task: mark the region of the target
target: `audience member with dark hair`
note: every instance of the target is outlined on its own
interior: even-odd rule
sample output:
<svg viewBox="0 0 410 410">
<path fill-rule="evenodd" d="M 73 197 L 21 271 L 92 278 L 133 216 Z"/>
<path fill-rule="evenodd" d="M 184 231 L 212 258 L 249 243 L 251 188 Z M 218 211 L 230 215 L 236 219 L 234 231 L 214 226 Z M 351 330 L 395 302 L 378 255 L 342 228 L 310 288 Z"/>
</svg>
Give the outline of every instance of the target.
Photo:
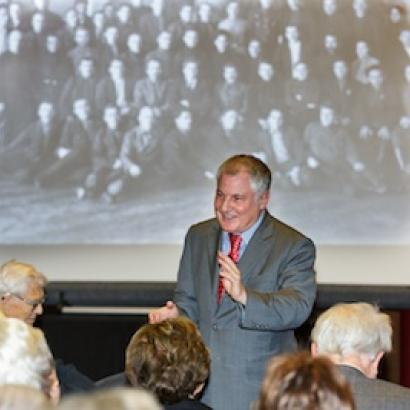
<svg viewBox="0 0 410 410">
<path fill-rule="evenodd" d="M 153 324 L 149 324 L 142 327 L 135 333 L 129 343 L 126 353 L 126 374 L 131 385 L 146 388 L 154 393 L 167 410 L 176 409 L 180 410 L 209 409 L 209 407 L 195 400 L 202 390 L 208 377 L 210 362 L 210 355 L 195 324 L 187 318 L 180 317 Z"/>
<path fill-rule="evenodd" d="M 313 358 L 306 352 L 298 353 L 274 357 L 269 364 L 262 384 L 259 403 L 255 408 L 259 410 L 355 410 L 355 406 L 350 386 L 346 379 L 341 375 L 331 361 L 324 357 Z"/>
</svg>

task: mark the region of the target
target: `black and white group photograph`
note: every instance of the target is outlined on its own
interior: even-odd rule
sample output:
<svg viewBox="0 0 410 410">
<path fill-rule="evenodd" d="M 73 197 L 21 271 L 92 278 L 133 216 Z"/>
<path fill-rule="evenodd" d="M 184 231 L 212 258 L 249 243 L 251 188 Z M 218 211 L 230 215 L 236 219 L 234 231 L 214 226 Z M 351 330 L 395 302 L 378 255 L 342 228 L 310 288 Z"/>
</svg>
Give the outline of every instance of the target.
<svg viewBox="0 0 410 410">
<path fill-rule="evenodd" d="M 410 244 L 410 6 L 407 1 L 383 0 L 0 0 L 0 244 L 151 244 L 180 243 L 189 224 L 214 215 L 210 199 L 215 192 L 217 166 L 231 154 L 251 153 L 267 163 L 274 173 L 270 212 L 323 244 Z"/>
</svg>

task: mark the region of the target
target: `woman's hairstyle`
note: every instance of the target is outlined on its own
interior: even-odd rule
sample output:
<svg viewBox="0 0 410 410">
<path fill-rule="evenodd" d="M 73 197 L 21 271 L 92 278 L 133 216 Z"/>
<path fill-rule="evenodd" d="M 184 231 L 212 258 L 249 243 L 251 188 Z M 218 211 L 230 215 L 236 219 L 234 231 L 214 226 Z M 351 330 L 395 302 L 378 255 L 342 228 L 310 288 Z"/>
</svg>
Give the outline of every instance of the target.
<svg viewBox="0 0 410 410">
<path fill-rule="evenodd" d="M 72 395 L 69 396 L 62 401 L 58 407 L 59 410 L 145 410 L 161 410 L 162 408 L 153 394 L 142 389 L 130 388 L 114 388 L 112 389 L 103 390 L 90 393 L 84 393 Z"/>
<path fill-rule="evenodd" d="M 199 386 L 207 381 L 210 363 L 210 355 L 196 326 L 190 319 L 179 317 L 158 323 L 142 326 L 133 336 L 126 350 L 126 373 L 131 385 L 144 387 L 155 393 L 162 404 L 173 404 L 194 396 Z"/>
<path fill-rule="evenodd" d="M 389 316 L 387 314 L 381 313 L 377 307 L 367 303 L 351 303 L 349 304 L 338 304 L 330 308 L 320 315 L 313 328 L 311 335 L 311 339 L 316 345 L 319 354 L 337 354 L 343 356 L 354 354 L 367 354 L 371 359 L 381 352 L 390 352 L 392 345 L 392 328 Z"/>
<path fill-rule="evenodd" d="M 14 384 L 25 385 L 48 392 L 50 383 L 49 378 L 53 368 L 53 363 L 52 356 L 44 336 L 41 330 L 30 326 L 18 319 L 12 318 L 0 318 L 0 385 L 9 384 Z"/>
<path fill-rule="evenodd" d="M 350 386 L 334 365 L 325 357 L 313 358 L 306 352 L 292 354 L 274 357 L 269 364 L 262 385 L 258 410 L 354 410 L 355 406 Z"/>
</svg>

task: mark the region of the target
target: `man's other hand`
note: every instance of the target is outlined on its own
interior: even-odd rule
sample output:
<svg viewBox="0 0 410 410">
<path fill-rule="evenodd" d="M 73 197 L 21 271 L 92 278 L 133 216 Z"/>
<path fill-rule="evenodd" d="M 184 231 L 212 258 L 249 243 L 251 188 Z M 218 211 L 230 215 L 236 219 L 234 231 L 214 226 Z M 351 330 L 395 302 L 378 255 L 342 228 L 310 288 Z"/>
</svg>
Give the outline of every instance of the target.
<svg viewBox="0 0 410 410">
<path fill-rule="evenodd" d="M 178 309 L 176 305 L 173 301 L 167 301 L 166 305 L 160 308 L 155 309 L 151 311 L 148 315 L 149 323 L 154 324 L 154 323 L 158 323 L 164 320 L 178 317 L 179 315 Z"/>
</svg>

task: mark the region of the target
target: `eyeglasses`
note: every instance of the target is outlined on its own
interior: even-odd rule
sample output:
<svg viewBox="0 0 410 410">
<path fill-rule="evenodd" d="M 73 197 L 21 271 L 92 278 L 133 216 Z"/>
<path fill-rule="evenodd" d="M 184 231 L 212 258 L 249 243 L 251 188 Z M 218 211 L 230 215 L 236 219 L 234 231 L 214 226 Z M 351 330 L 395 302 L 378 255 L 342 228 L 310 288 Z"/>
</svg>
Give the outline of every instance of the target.
<svg viewBox="0 0 410 410">
<path fill-rule="evenodd" d="M 34 310 L 39 306 L 44 304 L 45 300 L 45 297 L 40 298 L 42 299 L 32 300 L 28 300 L 17 294 L 15 293 L 9 292 L 4 295 L 5 296 L 13 296 L 23 302 L 29 306 L 31 306 L 31 309 Z"/>
</svg>

